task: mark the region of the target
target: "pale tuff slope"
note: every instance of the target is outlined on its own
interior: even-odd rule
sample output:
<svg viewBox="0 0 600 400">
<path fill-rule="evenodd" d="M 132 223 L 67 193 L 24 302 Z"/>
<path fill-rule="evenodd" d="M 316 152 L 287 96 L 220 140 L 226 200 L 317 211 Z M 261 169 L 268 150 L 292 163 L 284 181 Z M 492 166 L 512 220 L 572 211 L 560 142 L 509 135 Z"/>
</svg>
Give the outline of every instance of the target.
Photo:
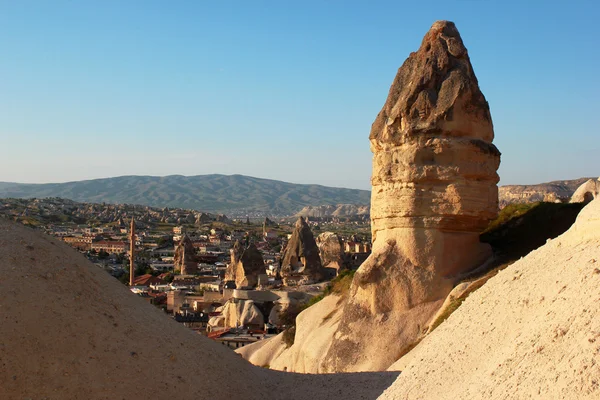
<svg viewBox="0 0 600 400">
<path fill-rule="evenodd" d="M 323 399 L 327 398 L 374 399 L 395 379 L 398 373 L 337 375 L 303 375 L 282 373 L 252 366 L 232 351 L 176 323 L 154 307 L 130 292 L 123 285 L 63 243 L 25 227 L 0 218 L 0 336 L 0 399 L 169 399 L 180 398 L 203 399 Z"/>
<path fill-rule="evenodd" d="M 501 272 L 468 298 L 455 313 L 406 357 L 391 367 L 403 370 L 400 378 L 379 398 L 387 399 L 599 399 L 600 393 L 600 201 L 596 200 L 585 207 L 571 229 Z"/>
</svg>

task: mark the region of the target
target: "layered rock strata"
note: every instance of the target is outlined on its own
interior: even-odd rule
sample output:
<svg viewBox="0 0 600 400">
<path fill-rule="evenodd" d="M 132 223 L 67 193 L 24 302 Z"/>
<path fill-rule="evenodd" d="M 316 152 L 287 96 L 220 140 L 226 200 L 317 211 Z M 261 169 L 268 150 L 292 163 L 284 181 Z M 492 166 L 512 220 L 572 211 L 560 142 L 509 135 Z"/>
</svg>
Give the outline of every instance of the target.
<svg viewBox="0 0 600 400">
<path fill-rule="evenodd" d="M 186 234 L 184 236 L 178 245 L 175 250 L 174 257 L 174 269 L 179 270 L 182 275 L 196 274 L 198 271 L 198 264 L 194 247 L 190 239 Z"/>
<path fill-rule="evenodd" d="M 372 126 L 370 137 L 373 162 L 371 211 L 373 252 L 356 273 L 340 324 L 325 358 L 325 369 L 331 371 L 381 370 L 387 368 L 415 343 L 452 288 L 453 276 L 480 264 L 491 255 L 491 248 L 479 242 L 479 234 L 497 214 L 498 206 L 497 172 L 501 154 L 492 143 L 494 132 L 488 104 L 480 90 L 467 51 L 453 22 L 437 21 L 425 36 L 419 50 L 411 54 L 399 70 L 389 92 L 387 100 Z"/>
<path fill-rule="evenodd" d="M 295 225 L 291 238 L 286 247 L 282 260 L 280 273 L 285 284 L 300 284 L 314 282 L 323 279 L 324 273 L 321 262 L 318 248 L 311 230 L 303 217 L 299 217 Z"/>
</svg>

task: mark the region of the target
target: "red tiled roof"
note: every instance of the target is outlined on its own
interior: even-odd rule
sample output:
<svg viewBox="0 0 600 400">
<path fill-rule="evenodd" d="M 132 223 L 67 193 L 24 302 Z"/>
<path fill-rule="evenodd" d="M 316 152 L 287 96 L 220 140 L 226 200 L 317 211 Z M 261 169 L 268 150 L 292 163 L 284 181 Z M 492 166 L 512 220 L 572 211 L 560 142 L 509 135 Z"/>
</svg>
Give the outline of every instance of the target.
<svg viewBox="0 0 600 400">
<path fill-rule="evenodd" d="M 164 283 L 164 281 L 158 277 L 156 277 L 150 274 L 146 274 L 134 278 L 134 286 L 148 286 L 152 284 L 157 284 Z"/>
<path fill-rule="evenodd" d="M 173 274 L 170 272 L 166 272 L 164 273 L 160 273 L 162 274 L 158 275 L 158 278 L 162 280 L 166 279 L 169 276 Z"/>
</svg>

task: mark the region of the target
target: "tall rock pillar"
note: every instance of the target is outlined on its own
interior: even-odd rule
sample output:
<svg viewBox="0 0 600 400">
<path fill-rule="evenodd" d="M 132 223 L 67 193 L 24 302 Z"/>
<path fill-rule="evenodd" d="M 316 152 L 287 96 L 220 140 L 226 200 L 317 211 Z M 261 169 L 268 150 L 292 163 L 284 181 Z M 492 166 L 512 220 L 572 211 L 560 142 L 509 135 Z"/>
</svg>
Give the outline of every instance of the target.
<svg viewBox="0 0 600 400">
<path fill-rule="evenodd" d="M 488 104 L 478 85 L 466 48 L 454 24 L 447 21 L 436 21 L 425 36 L 418 51 L 411 54 L 398 71 L 383 107 L 373 123 L 369 139 L 373 156 L 371 213 L 373 252 L 358 270 L 353 281 L 341 321 L 325 360 L 327 370 L 338 371 L 383 370 L 414 345 L 451 289 L 456 275 L 479 265 L 491 255 L 491 248 L 479 242 L 479 234 L 497 214 L 500 152 L 492 143 L 494 132 Z"/>
</svg>

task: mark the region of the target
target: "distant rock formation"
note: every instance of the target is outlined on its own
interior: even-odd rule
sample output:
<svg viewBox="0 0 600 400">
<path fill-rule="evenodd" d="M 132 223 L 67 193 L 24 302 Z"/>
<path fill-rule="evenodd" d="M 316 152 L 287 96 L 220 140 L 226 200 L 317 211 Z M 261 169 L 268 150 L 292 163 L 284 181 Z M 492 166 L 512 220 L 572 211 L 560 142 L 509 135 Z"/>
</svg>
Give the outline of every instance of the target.
<svg viewBox="0 0 600 400">
<path fill-rule="evenodd" d="M 182 222 L 189 224 L 194 224 L 196 220 L 195 215 L 192 213 L 191 213 L 186 216 L 184 221 Z"/>
<path fill-rule="evenodd" d="M 243 288 L 253 288 L 257 286 L 259 274 L 265 274 L 265 267 L 262 255 L 253 243 L 244 249 L 240 242 L 236 241 L 230 251 L 231 257 L 230 263 L 227 267 L 225 275 L 225 281 L 234 281 L 238 289 Z"/>
<path fill-rule="evenodd" d="M 301 211 L 296 214 L 296 216 L 309 217 L 346 217 L 363 215 L 368 216 L 370 211 L 369 209 L 369 205 L 351 204 L 338 204 L 336 205 L 306 206 Z"/>
<path fill-rule="evenodd" d="M 336 274 L 341 270 L 347 268 L 347 261 L 346 256 L 341 238 L 336 234 L 332 232 L 324 232 L 317 237 L 316 241 L 319 251 L 321 262 L 324 268 L 329 268 L 335 270 Z"/>
<path fill-rule="evenodd" d="M 438 21 L 430 29 L 417 52 L 411 54 L 399 70 L 389 92 L 387 100 L 372 126 L 370 137 L 373 162 L 371 211 L 373 252 L 356 272 L 339 326 L 326 356 L 325 369 L 331 371 L 360 371 L 385 369 L 413 345 L 452 288 L 454 275 L 477 266 L 491 256 L 491 248 L 479 242 L 479 234 L 498 213 L 497 171 L 500 161 L 500 152 L 492 143 L 494 132 L 488 104 L 480 89 L 460 34 L 452 22 Z"/>
<path fill-rule="evenodd" d="M 230 250 L 230 265 L 236 265 L 240 261 L 244 248 L 240 242 L 237 239 L 234 244 Z M 235 269 L 227 269 L 225 279 L 228 280 L 235 280 Z"/>
<path fill-rule="evenodd" d="M 570 200 L 571 203 L 588 203 L 597 197 L 600 193 L 600 178 L 596 180 L 590 179 L 577 188 Z"/>
<path fill-rule="evenodd" d="M 192 243 L 190 239 L 186 234 L 184 236 L 178 245 L 175 250 L 174 257 L 174 269 L 179 270 L 182 275 L 196 274 L 198 271 L 198 265 L 196 257 L 195 250 Z"/>
<path fill-rule="evenodd" d="M 543 201 L 548 202 L 567 202 L 573 195 L 576 189 L 590 179 L 594 180 L 596 178 L 577 178 L 579 179 L 556 181 L 530 185 L 507 185 L 499 187 L 499 204 L 501 209 L 509 204 L 516 203 L 530 203 Z"/>
<path fill-rule="evenodd" d="M 224 214 L 219 214 L 215 217 L 215 221 L 225 223 L 231 223 L 231 220 Z"/>
<path fill-rule="evenodd" d="M 311 230 L 304 218 L 299 217 L 295 225 L 291 238 L 286 247 L 282 260 L 280 273 L 285 284 L 289 285 L 310 283 L 322 280 L 324 276 L 324 272 L 321 262 L 318 248 Z"/>
<path fill-rule="evenodd" d="M 209 214 L 201 212 L 196 215 L 195 224 L 198 225 L 199 225 L 211 222 L 212 219 Z"/>
<path fill-rule="evenodd" d="M 267 217 L 266 216 L 263 222 L 263 226 L 264 228 L 269 227 L 273 227 L 277 226 L 277 223 L 273 221 Z"/>
<path fill-rule="evenodd" d="M 264 317 L 262 313 L 252 300 L 236 300 L 235 302 L 230 300 L 224 305 L 222 313 L 224 317 L 224 325 L 226 328 L 231 327 L 240 327 L 244 326 L 259 327 L 262 329 L 264 326 Z"/>
</svg>

